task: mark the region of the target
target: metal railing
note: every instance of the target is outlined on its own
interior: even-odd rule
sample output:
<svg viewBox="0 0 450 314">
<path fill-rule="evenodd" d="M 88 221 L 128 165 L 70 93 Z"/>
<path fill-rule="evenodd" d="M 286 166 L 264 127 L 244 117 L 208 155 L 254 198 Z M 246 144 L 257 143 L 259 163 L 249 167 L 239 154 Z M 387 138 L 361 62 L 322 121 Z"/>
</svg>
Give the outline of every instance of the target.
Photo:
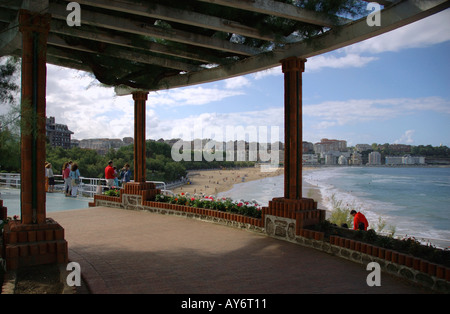
<svg viewBox="0 0 450 314">
<path fill-rule="evenodd" d="M 102 178 L 96 178 L 80 177 L 80 182 L 78 185 L 78 195 L 85 196 L 83 197 L 93 198 L 95 194 L 101 194 L 105 190 L 109 189 L 106 184 L 106 180 Z M 20 174 L 14 173 L 0 173 L 0 187 L 20 188 Z M 62 175 L 54 175 L 55 181 L 54 192 L 64 192 L 64 180 L 62 179 Z M 166 189 L 166 183 L 162 181 L 147 181 L 155 184 L 157 188 L 164 192 L 171 192 Z M 119 188 L 121 185 L 119 182 Z"/>
</svg>

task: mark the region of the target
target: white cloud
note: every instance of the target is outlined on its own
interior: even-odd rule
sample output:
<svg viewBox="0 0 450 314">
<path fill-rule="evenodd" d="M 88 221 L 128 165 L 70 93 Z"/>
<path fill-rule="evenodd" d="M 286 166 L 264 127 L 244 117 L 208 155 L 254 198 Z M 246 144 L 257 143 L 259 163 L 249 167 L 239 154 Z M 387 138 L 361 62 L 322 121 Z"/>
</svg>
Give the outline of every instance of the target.
<svg viewBox="0 0 450 314">
<path fill-rule="evenodd" d="M 189 140 L 199 137 L 203 138 L 216 134 L 214 138 L 218 140 L 244 139 L 246 135 L 242 130 L 246 131 L 250 131 L 253 127 L 257 129 L 265 128 L 275 131 L 277 130 L 282 131 L 284 122 L 283 108 L 269 108 L 264 110 L 232 113 L 206 113 L 196 116 L 189 116 L 185 118 L 170 120 L 171 128 L 171 132 L 164 134 L 156 128 L 150 130 L 151 138 L 157 138 L 162 137 L 181 138 Z M 170 121 L 161 121 L 161 124 L 168 124 Z"/>
<path fill-rule="evenodd" d="M 243 90 L 233 89 L 224 89 L 217 87 L 211 87 L 196 86 L 192 87 L 188 87 L 162 91 L 149 94 L 147 105 L 154 108 L 164 106 L 170 107 L 195 106 L 203 105 L 222 100 L 226 98 L 237 96 L 244 94 Z"/>
<path fill-rule="evenodd" d="M 370 53 L 375 54 L 385 52 L 396 52 L 403 49 L 414 48 L 420 48 L 444 42 L 450 40 L 450 9 L 448 9 L 426 18 L 378 36 L 350 46 L 341 49 L 346 53 L 352 53 L 356 54 L 365 53 Z"/>
<path fill-rule="evenodd" d="M 337 68 L 362 67 L 371 62 L 379 58 L 373 57 L 366 57 L 351 53 L 344 56 L 340 57 L 333 55 L 321 55 L 310 58 L 307 62 L 305 66 L 305 71 L 315 71 L 326 67 L 333 68 Z"/>
<path fill-rule="evenodd" d="M 414 143 L 414 140 L 412 138 L 415 132 L 415 130 L 407 130 L 400 138 L 394 141 L 394 144 L 404 143 L 406 144 L 410 144 Z"/>
<path fill-rule="evenodd" d="M 330 127 L 336 125 L 344 125 L 358 123 L 366 121 L 391 119 L 403 115 L 407 115 L 421 111 L 432 111 L 444 114 L 450 114 L 450 101 L 437 97 L 430 97 L 426 98 L 416 98 L 418 99 L 406 98 L 378 99 L 353 99 L 345 101 L 327 101 L 319 104 L 311 105 L 304 105 L 303 110 L 304 116 L 314 117 L 320 119 L 314 127 L 319 128 Z"/>
<path fill-rule="evenodd" d="M 54 116 L 57 123 L 67 124 L 70 130 L 74 132 L 73 138 L 81 139 L 107 137 L 110 138 L 120 138 L 133 135 L 133 119 L 134 111 L 132 106 L 133 102 L 131 96 L 117 97 L 112 88 L 97 87 L 95 79 L 83 72 L 62 68 L 51 65 L 47 65 L 47 101 L 46 112 L 47 116 Z"/>
<path fill-rule="evenodd" d="M 251 85 L 250 80 L 243 76 L 238 77 L 232 78 L 225 80 L 225 88 L 228 89 L 237 89 Z"/>
<path fill-rule="evenodd" d="M 305 66 L 305 72 L 322 70 L 321 69 L 325 68 L 339 68 L 362 67 L 369 63 L 378 59 L 379 58 L 373 57 L 365 57 L 354 53 L 346 54 L 340 57 L 338 52 L 334 52 L 323 55 L 315 56 L 307 59 Z M 269 69 L 252 74 L 255 80 L 259 80 L 271 76 L 282 76 L 283 74 L 280 66 Z"/>
<path fill-rule="evenodd" d="M 271 76 L 279 76 L 283 75 L 282 71 L 281 66 L 279 66 L 266 70 L 254 73 L 252 76 L 256 80 L 262 79 Z"/>
</svg>

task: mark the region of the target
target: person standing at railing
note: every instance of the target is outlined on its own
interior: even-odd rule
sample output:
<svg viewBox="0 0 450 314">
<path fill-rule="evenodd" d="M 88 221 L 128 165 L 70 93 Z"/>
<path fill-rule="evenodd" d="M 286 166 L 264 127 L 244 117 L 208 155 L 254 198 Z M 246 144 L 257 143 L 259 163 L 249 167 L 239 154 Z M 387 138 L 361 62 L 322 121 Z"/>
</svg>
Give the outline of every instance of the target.
<svg viewBox="0 0 450 314">
<path fill-rule="evenodd" d="M 78 186 L 80 183 L 80 171 L 79 171 L 77 163 L 73 163 L 69 176 L 71 180 L 72 192 L 71 191 L 72 197 L 77 197 Z"/>
<path fill-rule="evenodd" d="M 113 167 L 114 171 L 114 184 L 113 186 L 117 188 L 119 187 L 119 178 L 120 174 L 118 172 L 116 167 L 115 166 Z"/>
<path fill-rule="evenodd" d="M 55 181 L 51 163 L 48 163 L 46 166 L 46 171 L 48 179 L 48 192 L 54 192 Z"/>
<path fill-rule="evenodd" d="M 107 183 L 107 187 L 111 189 L 114 185 L 115 173 L 113 166 L 113 162 L 111 159 L 108 163 L 108 164 L 105 169 L 105 178 Z"/>
<path fill-rule="evenodd" d="M 67 162 L 65 162 L 62 169 L 62 175 L 64 182 L 64 190 L 65 196 L 70 196 L 71 186 L 71 179 L 69 175 L 70 175 L 70 170 L 69 163 Z"/>
<path fill-rule="evenodd" d="M 131 173 L 130 166 L 127 162 L 122 169 L 121 173 L 122 183 L 122 187 L 124 187 L 126 183 L 131 181 Z"/>
</svg>

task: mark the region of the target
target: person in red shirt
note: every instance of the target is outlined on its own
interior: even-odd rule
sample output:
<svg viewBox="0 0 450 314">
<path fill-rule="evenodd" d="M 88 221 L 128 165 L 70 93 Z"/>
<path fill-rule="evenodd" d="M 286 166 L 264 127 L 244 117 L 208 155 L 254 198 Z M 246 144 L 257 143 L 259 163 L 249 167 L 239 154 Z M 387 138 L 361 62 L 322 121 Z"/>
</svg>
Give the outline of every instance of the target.
<svg viewBox="0 0 450 314">
<path fill-rule="evenodd" d="M 108 163 L 108 165 L 105 169 L 105 180 L 106 178 L 108 188 L 110 188 L 114 186 L 115 172 L 113 166 L 113 162 L 111 159 Z"/>
<path fill-rule="evenodd" d="M 350 215 L 354 217 L 353 226 L 353 230 L 363 230 L 367 231 L 368 225 L 369 225 L 367 220 L 365 216 L 361 213 L 354 210 L 353 209 L 350 213 Z"/>
</svg>

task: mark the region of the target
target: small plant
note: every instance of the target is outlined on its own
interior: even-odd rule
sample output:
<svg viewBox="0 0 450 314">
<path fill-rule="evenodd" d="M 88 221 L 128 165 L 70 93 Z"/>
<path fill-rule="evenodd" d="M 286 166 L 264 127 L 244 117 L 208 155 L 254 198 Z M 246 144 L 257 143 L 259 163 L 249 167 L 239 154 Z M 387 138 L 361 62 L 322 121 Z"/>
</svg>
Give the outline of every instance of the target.
<svg viewBox="0 0 450 314">
<path fill-rule="evenodd" d="M 107 191 L 105 191 L 105 195 L 110 196 L 120 197 L 120 190 L 118 189 L 111 189 Z"/>
<path fill-rule="evenodd" d="M 351 209 L 343 207 L 342 204 L 342 200 L 336 200 L 334 193 L 331 198 L 332 208 L 331 215 L 329 219 L 330 222 L 336 224 L 337 226 L 341 226 L 345 224 L 348 226 L 351 226 L 353 220 L 350 214 Z"/>
<path fill-rule="evenodd" d="M 378 218 L 378 222 L 376 226 L 376 231 L 378 232 L 382 232 L 382 231 L 386 226 L 386 222 L 380 215 Z"/>
</svg>

